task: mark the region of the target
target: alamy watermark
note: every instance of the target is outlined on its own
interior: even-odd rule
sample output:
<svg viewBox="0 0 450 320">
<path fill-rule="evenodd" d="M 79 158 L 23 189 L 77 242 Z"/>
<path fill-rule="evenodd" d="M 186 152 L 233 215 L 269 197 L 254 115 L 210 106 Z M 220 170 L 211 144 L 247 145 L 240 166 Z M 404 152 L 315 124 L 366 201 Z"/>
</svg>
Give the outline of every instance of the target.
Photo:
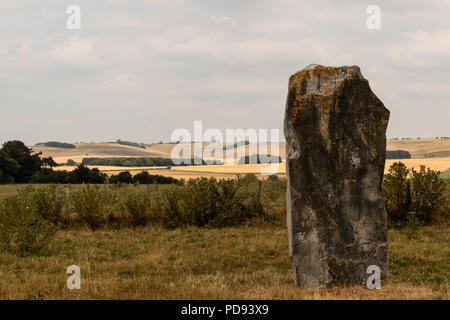
<svg viewBox="0 0 450 320">
<path fill-rule="evenodd" d="M 371 274 L 367 280 L 366 284 L 368 289 L 370 290 L 377 289 L 381 289 L 381 270 L 379 266 L 375 265 L 370 265 L 367 269 L 367 274 Z"/>
<path fill-rule="evenodd" d="M 81 289 L 81 270 L 79 266 L 75 265 L 72 265 L 67 268 L 66 273 L 70 275 L 67 279 L 67 288 L 71 290 L 76 289 Z"/>
<path fill-rule="evenodd" d="M 66 22 L 67 29 L 72 30 L 80 30 L 81 28 L 81 9 L 79 6 L 75 5 L 71 5 L 66 9 L 66 13 L 70 15 L 67 19 Z"/>
<path fill-rule="evenodd" d="M 177 144 L 172 148 L 171 159 L 175 165 L 210 164 L 230 164 L 241 163 L 240 160 L 245 158 L 245 163 L 252 164 L 271 164 L 260 168 L 260 174 L 274 174 L 278 173 L 280 163 L 279 150 L 279 144 L 280 136 L 279 129 L 271 129 L 269 135 L 269 129 L 226 129 L 225 134 L 220 130 L 216 128 L 210 128 L 203 131 L 203 121 L 194 121 L 194 129 L 193 134 L 187 129 L 183 128 L 179 128 L 173 131 L 171 135 L 171 142 Z M 204 148 L 203 146 L 204 141 L 208 143 Z"/>
<path fill-rule="evenodd" d="M 371 5 L 367 7 L 366 12 L 369 15 L 366 21 L 366 25 L 369 30 L 377 30 L 381 29 L 381 10 L 379 6 L 375 5 Z"/>
</svg>

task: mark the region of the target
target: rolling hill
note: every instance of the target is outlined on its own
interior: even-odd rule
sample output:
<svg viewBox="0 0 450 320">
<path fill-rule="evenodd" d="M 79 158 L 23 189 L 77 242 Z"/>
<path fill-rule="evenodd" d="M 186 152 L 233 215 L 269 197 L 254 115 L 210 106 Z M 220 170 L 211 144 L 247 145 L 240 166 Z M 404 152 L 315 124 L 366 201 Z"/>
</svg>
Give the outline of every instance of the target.
<svg viewBox="0 0 450 320">
<path fill-rule="evenodd" d="M 144 170 L 150 170 L 155 174 L 161 174 L 169 176 L 186 178 L 199 176 L 232 177 L 239 173 L 260 173 L 261 168 L 269 166 L 256 164 L 238 165 L 237 161 L 242 155 L 263 154 L 277 154 L 270 149 L 270 144 L 262 143 L 254 144 L 242 145 L 236 148 L 228 150 L 222 150 L 225 156 L 228 152 L 234 159 L 235 164 L 228 164 L 216 166 L 174 167 L 170 169 L 158 167 L 143 167 L 137 168 L 117 167 L 97 166 L 103 171 L 109 174 L 113 174 L 120 171 L 129 170 L 133 173 Z M 147 145 L 143 148 L 112 143 L 75 143 L 75 149 L 66 149 L 41 146 L 32 146 L 33 151 L 42 152 L 43 156 L 52 156 L 57 163 L 65 163 L 69 158 L 79 163 L 86 157 L 102 158 L 107 157 L 155 157 L 170 158 L 172 149 L 176 146 L 182 146 L 174 144 L 157 144 Z M 409 167 L 417 167 L 422 164 L 436 170 L 445 171 L 450 168 L 450 139 L 422 139 L 418 140 L 387 140 L 387 150 L 405 150 L 411 154 L 412 159 L 394 160 L 386 160 L 386 170 L 394 161 L 402 161 Z M 279 174 L 285 174 L 285 143 L 279 143 L 279 154 L 284 161 L 277 170 Z M 183 145 L 191 150 L 194 155 L 194 144 Z M 74 167 L 58 167 L 59 170 L 70 170 Z M 203 143 L 201 148 L 205 149 L 211 143 Z M 220 149 L 224 145 L 219 143 L 216 148 Z"/>
</svg>

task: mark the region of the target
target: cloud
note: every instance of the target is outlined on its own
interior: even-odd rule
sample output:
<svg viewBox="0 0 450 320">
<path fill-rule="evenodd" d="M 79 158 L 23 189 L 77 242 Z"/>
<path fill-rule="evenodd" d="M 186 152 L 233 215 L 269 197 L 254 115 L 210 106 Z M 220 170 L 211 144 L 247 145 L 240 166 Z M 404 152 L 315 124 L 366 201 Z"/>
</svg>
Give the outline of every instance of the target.
<svg viewBox="0 0 450 320">
<path fill-rule="evenodd" d="M 216 24 L 227 23 L 231 26 L 235 26 L 237 24 L 237 20 L 234 18 L 226 16 L 219 17 L 211 16 L 210 19 Z"/>
<path fill-rule="evenodd" d="M 0 11 L 24 7 L 26 6 L 35 4 L 38 1 L 36 0 L 24 0 L 20 1 L 16 0 L 2 0 L 0 3 Z"/>
<path fill-rule="evenodd" d="M 294 0 L 202 1 L 182 0 L 127 3 L 122 1 L 82 1 L 82 29 L 75 32 L 65 28 L 67 5 L 58 0 L 48 0 L 43 4 L 34 0 L 3 0 L 0 5 L 3 15 L 0 21 L 0 70 L 0 97 L 7 108 L 2 115 L 6 120 L 0 127 L 0 136 L 19 137 L 33 141 L 49 140 L 54 133 L 52 123 L 60 123 L 62 129 L 54 139 L 71 141 L 83 139 L 106 140 L 119 137 L 144 141 L 166 140 L 174 127 L 189 127 L 193 120 L 202 120 L 210 127 L 240 127 L 281 128 L 288 77 L 311 62 L 329 65 L 359 65 L 374 91 L 391 111 L 390 136 L 400 136 L 409 132 L 411 136 L 448 135 L 448 95 L 446 86 L 450 69 L 450 33 L 447 14 L 450 2 L 431 0 L 426 3 L 418 1 L 379 1 L 382 17 L 382 28 L 378 31 L 366 30 L 367 3 L 347 0 L 338 2 L 329 0 L 310 2 Z M 84 118 L 87 111 L 93 119 L 104 119 L 91 126 L 85 124 L 81 133 L 79 127 L 70 123 Z M 426 103 L 433 106 L 434 113 L 427 115 L 429 122 L 420 121 Z M 33 119 L 26 128 L 20 125 L 20 114 L 26 114 Z M 131 114 L 135 115 L 132 124 L 122 121 Z"/>
<path fill-rule="evenodd" d="M 66 41 L 58 45 L 54 48 L 52 53 L 56 61 L 60 63 L 72 65 L 91 65 L 95 64 L 99 62 L 99 53 L 94 50 L 94 46 L 95 42 L 93 39 L 89 39 L 83 38 L 79 36 L 70 36 Z"/>
<path fill-rule="evenodd" d="M 100 16 L 98 23 L 97 21 L 98 25 L 104 28 L 135 28 L 133 29 L 144 27 L 146 23 L 139 18 L 126 13 L 127 12 L 108 12 Z"/>
<path fill-rule="evenodd" d="M 417 67 L 424 67 L 442 64 L 442 61 L 450 60 L 450 29 L 443 29 L 445 30 L 431 31 L 418 31 L 406 33 L 401 41 L 392 44 L 387 51 L 387 55 L 393 62 L 397 63 L 408 64 Z"/>
<path fill-rule="evenodd" d="M 443 84 L 430 83 L 422 82 L 407 82 L 403 84 L 403 90 L 407 93 L 412 93 L 424 96 L 442 97 L 449 98 L 450 94 L 449 88 L 447 83 Z"/>
</svg>

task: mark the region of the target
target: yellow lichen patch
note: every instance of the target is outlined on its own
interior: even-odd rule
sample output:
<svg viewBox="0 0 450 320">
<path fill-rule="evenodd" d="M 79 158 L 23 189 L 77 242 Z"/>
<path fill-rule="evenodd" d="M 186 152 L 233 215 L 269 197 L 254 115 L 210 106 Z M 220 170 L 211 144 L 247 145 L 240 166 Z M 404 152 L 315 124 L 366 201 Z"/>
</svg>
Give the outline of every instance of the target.
<svg viewBox="0 0 450 320">
<path fill-rule="evenodd" d="M 295 122 L 297 118 L 297 116 L 298 114 L 301 109 L 301 107 L 300 106 L 296 106 L 291 109 L 292 116 L 291 120 L 293 121 L 291 122 Z"/>
<path fill-rule="evenodd" d="M 302 96 L 298 96 L 297 95 L 296 100 L 298 103 L 298 104 L 302 104 L 302 103 L 304 99 Z"/>
<path fill-rule="evenodd" d="M 313 69 L 313 75 L 316 76 L 320 73 L 322 75 L 329 75 L 329 76 L 335 73 L 335 69 L 336 70 L 340 68 L 332 67 L 327 67 L 319 65 Z"/>
<path fill-rule="evenodd" d="M 295 122 L 298 116 L 298 114 L 303 107 L 304 104 L 306 100 L 304 96 L 297 96 L 295 99 L 291 108 L 291 112 L 292 116 L 291 120 L 294 122 Z"/>
<path fill-rule="evenodd" d="M 289 80 L 289 85 L 292 86 L 300 81 L 305 78 L 306 79 L 311 79 L 310 70 L 301 70 L 292 75 Z"/>
</svg>

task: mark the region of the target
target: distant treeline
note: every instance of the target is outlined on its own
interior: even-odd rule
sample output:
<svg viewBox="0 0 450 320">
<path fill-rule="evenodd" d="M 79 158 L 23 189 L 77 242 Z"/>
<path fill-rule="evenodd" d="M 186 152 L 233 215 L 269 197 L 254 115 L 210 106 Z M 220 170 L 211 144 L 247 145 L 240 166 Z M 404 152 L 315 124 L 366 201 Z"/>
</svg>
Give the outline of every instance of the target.
<svg viewBox="0 0 450 320">
<path fill-rule="evenodd" d="M 119 139 L 114 143 L 116 143 L 118 144 L 130 146 L 137 147 L 145 149 L 146 147 L 144 143 L 140 143 L 127 141 L 123 141 Z"/>
<path fill-rule="evenodd" d="M 240 158 L 238 162 L 238 164 L 260 164 L 277 163 L 281 163 L 282 161 L 281 157 L 279 156 L 265 155 L 253 155 L 249 156 L 245 156 Z"/>
<path fill-rule="evenodd" d="M 57 142 L 55 141 L 51 141 L 49 142 L 37 143 L 36 146 L 42 146 L 60 148 L 72 149 L 76 148 L 76 146 L 72 144 L 68 143 Z"/>
<path fill-rule="evenodd" d="M 73 171 L 58 170 L 58 172 L 52 169 L 57 166 L 52 157 L 45 157 L 41 158 L 41 153 L 36 153 L 25 145 L 22 141 L 14 140 L 5 142 L 0 149 L 0 184 L 19 183 L 45 183 L 76 184 L 87 183 L 98 184 L 110 182 L 110 183 L 125 182 L 129 182 L 130 173 L 119 173 L 120 177 L 112 176 L 110 179 L 106 174 L 102 173 L 96 168 L 91 169 L 83 164 L 78 165 Z M 131 178 L 131 182 L 148 183 L 158 183 L 162 184 L 171 183 L 179 183 L 176 179 L 150 175 L 145 171 Z"/>
<path fill-rule="evenodd" d="M 121 183 L 160 184 L 169 184 L 178 183 L 178 180 L 170 177 L 166 177 L 159 175 L 150 175 L 148 172 L 144 171 L 133 176 L 127 171 L 108 177 L 106 174 L 102 173 L 96 168 L 91 169 L 82 164 L 80 164 L 77 168 L 72 171 L 56 171 L 49 169 L 41 170 L 38 174 L 34 175 L 32 180 L 29 182 L 36 183 L 40 183 L 44 184 L 48 183 L 71 184 L 79 184 L 83 183 L 90 184 L 99 184 L 110 183 L 112 184 Z"/>
<path fill-rule="evenodd" d="M 124 171 L 119 173 L 120 174 L 110 176 L 108 182 L 112 184 L 121 183 L 128 183 L 151 184 L 176 184 L 180 182 L 177 179 L 160 175 L 150 175 L 147 171 L 143 171 L 133 176 L 128 171 Z"/>
<path fill-rule="evenodd" d="M 409 152 L 404 150 L 397 150 L 393 151 L 387 150 L 386 153 L 386 159 L 411 159 L 411 156 Z"/>
<path fill-rule="evenodd" d="M 109 180 L 106 174 L 102 173 L 96 168 L 90 169 L 84 165 L 80 165 L 72 171 L 60 170 L 56 171 L 49 168 L 42 169 L 34 175 L 29 182 L 32 183 L 38 183 L 45 184 L 49 183 L 68 184 L 79 184 L 83 183 L 100 184 L 106 183 Z"/>
<path fill-rule="evenodd" d="M 186 158 L 182 159 L 182 158 L 173 160 L 169 158 L 151 157 L 108 157 L 106 158 L 83 158 L 82 164 L 86 165 L 109 166 L 139 167 L 166 166 L 178 166 L 193 165 L 197 163 L 201 163 L 202 165 L 209 164 L 214 164 L 214 160 L 201 160 L 198 158 L 191 158 L 193 159 Z"/>
<path fill-rule="evenodd" d="M 242 146 L 248 145 L 251 143 L 247 140 L 243 141 L 240 141 L 233 144 L 227 145 L 223 147 L 223 151 L 224 150 L 234 149 Z"/>
</svg>

